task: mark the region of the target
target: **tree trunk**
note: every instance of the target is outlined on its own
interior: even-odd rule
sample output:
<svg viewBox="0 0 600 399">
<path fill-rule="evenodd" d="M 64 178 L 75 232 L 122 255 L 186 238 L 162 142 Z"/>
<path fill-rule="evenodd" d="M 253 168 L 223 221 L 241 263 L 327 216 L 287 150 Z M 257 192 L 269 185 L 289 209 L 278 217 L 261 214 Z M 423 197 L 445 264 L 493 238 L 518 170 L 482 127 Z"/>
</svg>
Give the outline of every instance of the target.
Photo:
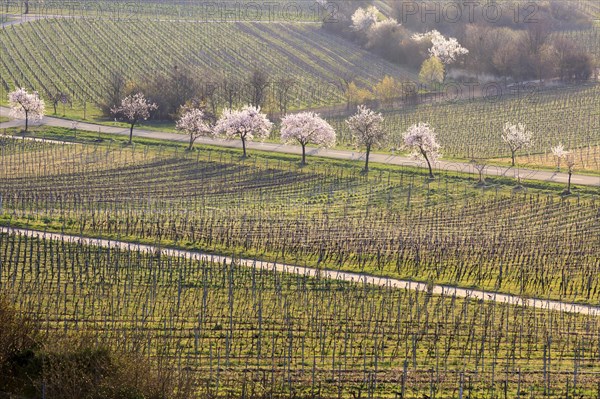
<svg viewBox="0 0 600 399">
<path fill-rule="evenodd" d="M 302 143 L 300 143 L 302 148 L 302 158 L 301 165 L 306 165 L 305 148 L 306 144 Z"/>
<path fill-rule="evenodd" d="M 369 170 L 369 158 L 371 147 L 369 144 L 366 148 L 366 155 L 364 171 L 366 174 Z"/>
<path fill-rule="evenodd" d="M 28 129 L 28 112 L 26 109 L 25 114 L 25 131 L 29 130 Z"/>
<path fill-rule="evenodd" d="M 515 165 L 515 151 L 511 151 L 512 166 L 514 167 Z"/>
<path fill-rule="evenodd" d="M 191 151 L 193 148 L 194 141 L 194 137 L 193 134 L 190 134 L 190 138 L 188 150 Z"/>
<path fill-rule="evenodd" d="M 133 123 L 131 123 L 130 127 L 129 144 L 132 144 L 133 130 L 135 123 L 134 121 Z"/>
<path fill-rule="evenodd" d="M 242 137 L 241 140 L 242 140 L 243 152 L 243 157 L 245 158 L 247 156 L 246 151 L 246 141 L 245 137 Z"/>
<path fill-rule="evenodd" d="M 571 194 L 571 184 L 572 170 L 569 170 L 568 175 L 568 179 L 567 194 Z"/>
<path fill-rule="evenodd" d="M 432 167 L 430 162 L 425 152 L 423 152 L 423 155 L 427 163 L 429 171 L 429 177 L 432 179 L 434 179 L 434 176 L 432 171 Z"/>
</svg>

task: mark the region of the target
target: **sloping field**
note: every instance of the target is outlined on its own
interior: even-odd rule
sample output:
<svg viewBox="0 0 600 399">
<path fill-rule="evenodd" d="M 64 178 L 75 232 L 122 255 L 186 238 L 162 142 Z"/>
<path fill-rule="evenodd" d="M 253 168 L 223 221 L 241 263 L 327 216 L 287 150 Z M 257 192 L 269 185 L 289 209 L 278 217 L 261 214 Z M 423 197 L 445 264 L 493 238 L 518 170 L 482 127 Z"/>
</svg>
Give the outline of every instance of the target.
<svg viewBox="0 0 600 399">
<path fill-rule="evenodd" d="M 292 106 L 336 104 L 342 100 L 340 90 L 333 85 L 341 75 L 351 73 L 361 84 L 373 84 L 385 75 L 413 78 L 413 76 L 402 69 L 376 57 L 344 40 L 325 33 L 318 24 L 254 23 L 216 23 L 157 21 L 126 21 L 94 20 L 86 18 L 56 18 L 36 21 L 7 27 L 0 31 L 0 48 L 3 54 L 0 65 L 0 83 L 5 91 L 18 85 L 38 90 L 41 94 L 56 89 L 68 91 L 77 100 L 93 101 L 101 95 L 101 88 L 114 70 L 122 71 L 130 80 L 155 71 L 167 71 L 177 65 L 191 66 L 199 74 L 217 82 L 223 75 L 235 81 L 242 81 L 253 67 L 265 68 L 273 81 L 285 77 L 294 77 L 300 82 L 292 97 Z"/>
</svg>

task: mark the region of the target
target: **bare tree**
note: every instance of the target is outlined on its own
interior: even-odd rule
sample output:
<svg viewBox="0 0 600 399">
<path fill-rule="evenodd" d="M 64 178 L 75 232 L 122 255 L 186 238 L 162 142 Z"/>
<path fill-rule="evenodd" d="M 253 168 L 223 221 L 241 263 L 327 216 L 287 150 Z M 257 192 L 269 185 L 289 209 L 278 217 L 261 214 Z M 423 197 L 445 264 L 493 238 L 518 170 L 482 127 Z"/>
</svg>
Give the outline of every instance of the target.
<svg viewBox="0 0 600 399">
<path fill-rule="evenodd" d="M 229 109 L 232 109 L 234 102 L 236 102 L 239 97 L 241 93 L 241 87 L 240 83 L 233 78 L 224 76 L 221 80 L 221 87 Z"/>
<path fill-rule="evenodd" d="M 285 77 L 280 79 L 276 82 L 275 90 L 275 94 L 280 112 L 283 114 L 287 113 L 287 109 L 290 99 L 290 93 L 291 91 L 297 83 L 296 79 L 289 77 Z"/>
<path fill-rule="evenodd" d="M 571 180 L 575 164 L 575 156 L 571 153 L 569 153 L 566 157 L 566 163 L 568 170 L 568 180 L 567 187 L 563 194 L 568 195 L 572 194 L 571 189 Z"/>
<path fill-rule="evenodd" d="M 200 89 L 200 95 L 201 99 L 205 101 L 210 107 L 212 115 L 216 115 L 217 111 L 217 93 L 218 85 L 213 81 L 207 78 L 201 80 L 202 81 Z"/>
<path fill-rule="evenodd" d="M 470 161 L 474 168 L 478 173 L 478 181 L 477 185 L 482 186 L 486 185 L 485 184 L 485 178 L 484 173 L 486 166 L 487 168 L 487 163 L 485 159 L 481 158 L 475 158 Z"/>
<path fill-rule="evenodd" d="M 109 75 L 102 89 L 102 96 L 97 104 L 104 115 L 108 116 L 112 114 L 112 109 L 120 104 L 125 95 L 126 78 L 120 71 L 112 71 Z"/>
<path fill-rule="evenodd" d="M 69 94 L 59 90 L 51 91 L 50 90 L 47 92 L 47 96 L 51 103 L 52 103 L 54 114 L 55 116 L 57 113 L 57 108 L 58 104 L 62 102 L 64 103 L 70 101 L 70 97 Z"/>
<path fill-rule="evenodd" d="M 250 104 L 256 107 L 261 107 L 266 99 L 267 89 L 269 85 L 269 80 L 267 72 L 262 69 L 258 68 L 254 68 L 250 75 L 248 79 L 248 85 L 250 90 L 249 97 Z"/>
<path fill-rule="evenodd" d="M 356 74 L 350 71 L 346 71 L 341 73 L 335 83 L 337 88 L 346 96 L 346 109 L 349 110 L 351 103 L 351 98 L 345 94 L 349 93 L 350 86 L 354 81 Z"/>
</svg>

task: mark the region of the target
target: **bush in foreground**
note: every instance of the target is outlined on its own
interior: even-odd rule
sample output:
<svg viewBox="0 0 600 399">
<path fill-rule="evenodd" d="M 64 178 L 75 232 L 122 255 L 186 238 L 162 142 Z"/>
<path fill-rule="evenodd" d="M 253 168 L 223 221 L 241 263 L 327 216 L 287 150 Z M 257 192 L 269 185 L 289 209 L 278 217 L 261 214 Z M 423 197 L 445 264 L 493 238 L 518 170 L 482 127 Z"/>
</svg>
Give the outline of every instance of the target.
<svg viewBox="0 0 600 399">
<path fill-rule="evenodd" d="M 5 297 L 0 297 L 0 397 L 80 399 L 155 399 L 188 397 L 192 387 L 189 379 L 179 377 L 169 367 L 155 367 L 145 358 L 135 353 L 114 351 L 83 334 L 73 337 L 59 339 L 42 334 L 38 323 L 27 317 L 19 314 Z"/>
</svg>

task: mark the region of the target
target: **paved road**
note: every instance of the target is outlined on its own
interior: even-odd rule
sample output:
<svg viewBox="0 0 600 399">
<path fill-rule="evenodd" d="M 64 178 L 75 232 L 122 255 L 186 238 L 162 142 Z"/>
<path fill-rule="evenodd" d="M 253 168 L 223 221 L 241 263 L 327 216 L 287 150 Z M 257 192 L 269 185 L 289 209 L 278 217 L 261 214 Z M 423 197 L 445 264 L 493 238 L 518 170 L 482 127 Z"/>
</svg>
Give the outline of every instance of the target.
<svg viewBox="0 0 600 399">
<path fill-rule="evenodd" d="M 430 290 L 431 294 L 462 298 L 471 298 L 486 301 L 493 301 L 504 304 L 530 307 L 545 310 L 558 311 L 596 316 L 600 315 L 600 307 L 540 299 L 529 299 L 516 296 L 491 292 L 440 285 L 433 285 L 428 288 L 428 284 L 390 278 L 379 277 L 356 273 L 326 270 L 250 259 L 235 259 L 236 263 L 243 266 L 313 277 L 332 279 L 356 283 L 391 287 L 399 289 L 426 291 Z M 0 233 L 14 233 L 33 237 L 50 239 L 103 247 L 118 247 L 124 250 L 132 250 L 153 253 L 160 251 L 163 255 L 208 260 L 215 263 L 232 262 L 232 257 L 208 254 L 194 251 L 160 248 L 156 246 L 131 243 L 121 241 L 92 238 L 6 227 L 0 227 Z"/>
<path fill-rule="evenodd" d="M 525 169 L 518 170 L 510 167 L 488 166 L 485 171 L 486 176 L 503 176 L 516 177 L 518 173 L 524 179 L 561 183 L 565 184 L 569 176 L 565 173 Z M 336 159 L 364 161 L 364 153 L 341 150 L 311 148 L 307 148 L 307 154 Z M 408 157 L 371 153 L 370 162 L 393 165 L 426 167 L 426 163 L 413 160 Z M 256 150 L 301 155 L 301 146 L 259 142 L 252 142 L 247 145 L 249 150 Z M 188 136 L 175 133 L 134 129 L 134 137 L 168 140 L 188 143 Z M 81 130 L 129 136 L 129 128 L 107 126 L 89 123 L 77 122 L 77 129 Z M 476 174 L 477 172 L 471 164 L 464 162 L 438 161 L 435 166 L 437 170 L 445 170 Z M 221 139 L 199 138 L 196 143 L 226 147 L 241 148 L 241 143 L 237 140 L 230 141 Z M 572 185 L 596 186 L 600 187 L 600 176 L 572 175 Z M 72 128 L 74 124 L 72 120 L 51 117 L 45 116 L 40 123 L 45 125 Z M 12 121 L 0 124 L 0 132 L 4 127 L 15 126 L 24 121 Z M 0 115 L 8 115 L 8 109 L 0 106 Z"/>
</svg>

